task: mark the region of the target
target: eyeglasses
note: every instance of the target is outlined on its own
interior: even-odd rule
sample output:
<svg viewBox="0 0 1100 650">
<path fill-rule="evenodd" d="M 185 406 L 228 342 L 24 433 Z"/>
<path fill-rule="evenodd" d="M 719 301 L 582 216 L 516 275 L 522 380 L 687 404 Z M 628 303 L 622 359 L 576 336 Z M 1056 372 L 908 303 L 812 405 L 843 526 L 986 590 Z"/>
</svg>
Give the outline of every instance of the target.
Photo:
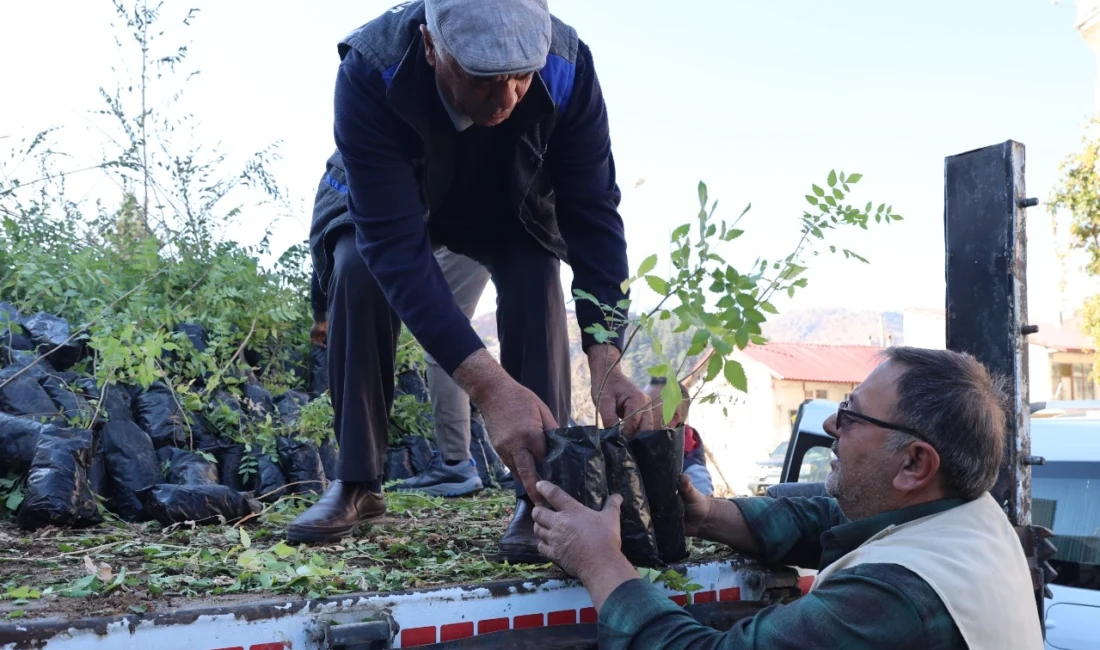
<svg viewBox="0 0 1100 650">
<path fill-rule="evenodd" d="M 900 431 L 910 435 L 934 447 L 936 446 L 925 435 L 910 427 L 877 419 L 849 409 L 845 408 L 846 401 L 838 407 L 836 419 L 838 428 L 843 428 L 848 418 L 855 420 L 860 420 L 885 429 Z"/>
</svg>

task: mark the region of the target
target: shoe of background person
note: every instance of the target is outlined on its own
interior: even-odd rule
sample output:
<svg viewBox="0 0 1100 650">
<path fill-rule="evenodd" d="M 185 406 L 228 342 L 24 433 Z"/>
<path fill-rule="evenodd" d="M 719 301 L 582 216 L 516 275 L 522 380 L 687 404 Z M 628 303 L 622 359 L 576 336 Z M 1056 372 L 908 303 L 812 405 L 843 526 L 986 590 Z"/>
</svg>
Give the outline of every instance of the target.
<svg viewBox="0 0 1100 650">
<path fill-rule="evenodd" d="M 292 544 L 333 543 L 351 534 L 360 523 L 381 517 L 387 510 L 385 495 L 369 491 L 364 484 L 344 482 L 336 479 L 316 503 L 305 511 L 287 526 L 287 541 Z"/>
<path fill-rule="evenodd" d="M 471 495 L 483 490 L 483 483 L 478 474 L 477 468 L 472 458 L 453 465 L 444 462 L 438 451 L 434 451 L 432 459 L 423 473 L 397 484 L 394 489 L 404 492 L 416 492 L 431 496 L 456 497 Z"/>
</svg>

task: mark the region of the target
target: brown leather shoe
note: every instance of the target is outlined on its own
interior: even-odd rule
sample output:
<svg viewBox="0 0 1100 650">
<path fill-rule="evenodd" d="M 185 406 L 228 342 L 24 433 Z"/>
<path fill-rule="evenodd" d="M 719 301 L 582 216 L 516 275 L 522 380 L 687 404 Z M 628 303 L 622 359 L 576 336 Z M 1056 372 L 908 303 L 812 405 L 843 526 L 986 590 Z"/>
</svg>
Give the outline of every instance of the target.
<svg viewBox="0 0 1100 650">
<path fill-rule="evenodd" d="M 351 483 L 338 480 L 333 482 L 323 496 L 314 504 L 287 526 L 287 541 L 291 543 L 331 543 L 350 535 L 361 522 L 377 518 L 385 514 L 387 509 L 384 495 L 369 491 L 362 483 Z"/>
<path fill-rule="evenodd" d="M 526 497 L 519 497 L 517 501 L 517 505 L 513 517 L 505 534 L 499 544 L 498 560 L 515 564 L 544 564 L 550 560 L 542 555 L 537 550 L 538 540 L 533 530 L 534 522 L 532 517 L 533 505 L 530 499 Z"/>
</svg>

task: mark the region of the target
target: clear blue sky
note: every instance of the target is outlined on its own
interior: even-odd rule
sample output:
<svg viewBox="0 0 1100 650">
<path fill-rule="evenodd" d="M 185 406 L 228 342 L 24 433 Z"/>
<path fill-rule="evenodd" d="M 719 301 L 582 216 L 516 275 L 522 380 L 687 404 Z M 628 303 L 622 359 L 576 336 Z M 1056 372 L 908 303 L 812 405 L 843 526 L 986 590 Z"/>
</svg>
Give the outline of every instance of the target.
<svg viewBox="0 0 1100 650">
<path fill-rule="evenodd" d="M 729 253 L 747 264 L 760 250 L 782 253 L 792 245 L 806 189 L 834 167 L 865 174 L 856 198 L 890 202 L 906 221 L 843 241 L 873 261 L 870 270 L 856 263 L 828 262 L 814 267 L 803 304 L 893 308 L 943 305 L 943 157 L 1012 138 L 1027 145 L 1029 194 L 1045 198 L 1056 178 L 1057 163 L 1077 145 L 1082 124 L 1093 107 L 1094 58 L 1074 29 L 1074 9 L 1040 0 L 927 0 L 907 3 L 877 0 L 806 0 L 657 2 L 650 0 L 550 0 L 551 10 L 575 27 L 592 49 L 609 108 L 620 184 L 628 190 L 623 202 L 632 267 L 650 252 L 666 252 L 668 231 L 695 214 L 695 183 L 705 180 L 720 203 L 719 213 L 733 218 L 748 201 L 753 203 L 744 244 Z M 194 3 L 203 9 L 190 35 L 194 64 L 203 70 L 188 90 L 187 106 L 201 116 L 204 136 L 241 155 L 277 138 L 284 141 L 280 178 L 302 203 L 297 220 L 280 222 L 275 245 L 281 248 L 307 236 L 309 203 L 332 145 L 331 113 L 337 39 L 394 3 L 361 0 L 185 2 L 168 0 L 166 16 Z M 62 123 L 82 127 L 86 110 L 97 107 L 96 85 L 109 84 L 114 55 L 107 24 L 112 12 L 107 0 L 43 0 L 33 3 L 0 3 L 0 60 L 5 60 L 0 107 L 0 134 Z M 1049 219 L 1042 209 L 1032 209 L 1033 231 L 1049 231 Z M 1047 290 L 1036 283 L 1031 290 L 1033 306 L 1038 309 Z M 242 240 L 256 235 L 252 225 L 233 231 Z M 638 190 L 628 191 L 638 177 L 647 181 Z M 494 308 L 489 293 L 479 311 Z"/>
</svg>

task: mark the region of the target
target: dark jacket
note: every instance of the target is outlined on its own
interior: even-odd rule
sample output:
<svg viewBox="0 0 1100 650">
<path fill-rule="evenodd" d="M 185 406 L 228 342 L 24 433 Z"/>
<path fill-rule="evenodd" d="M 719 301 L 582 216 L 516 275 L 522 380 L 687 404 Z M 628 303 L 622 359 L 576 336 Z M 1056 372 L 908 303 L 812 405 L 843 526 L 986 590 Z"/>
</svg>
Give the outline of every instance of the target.
<svg viewBox="0 0 1100 650">
<path fill-rule="evenodd" d="M 456 304 L 433 256 L 426 219 L 446 201 L 454 168 L 454 126 L 447 120 L 429 119 L 431 103 L 440 101 L 432 83 L 434 72 L 426 62 L 419 28 L 424 22 L 423 1 L 401 4 L 353 32 L 340 43 L 341 60 L 335 90 L 335 137 L 338 153 L 331 158 L 318 194 L 319 204 L 311 234 L 311 248 L 321 287 L 327 286 L 332 242 L 329 235 L 342 224 L 356 227 L 359 251 L 400 319 L 448 373 L 483 345 Z M 548 62 L 508 121 L 496 128 L 508 128 L 515 137 L 509 204 L 514 206 L 514 215 L 540 244 L 574 269 L 574 285 L 612 306 L 625 297 L 619 285 L 629 275 L 623 224 L 617 210 L 620 195 L 616 181 L 605 106 L 589 51 L 573 29 L 555 18 Z M 605 319 L 595 304 L 577 301 L 577 317 L 582 330 Z M 596 341 L 590 334 L 583 334 L 585 349 Z M 332 193 L 346 192 L 344 203 Z"/>
</svg>

